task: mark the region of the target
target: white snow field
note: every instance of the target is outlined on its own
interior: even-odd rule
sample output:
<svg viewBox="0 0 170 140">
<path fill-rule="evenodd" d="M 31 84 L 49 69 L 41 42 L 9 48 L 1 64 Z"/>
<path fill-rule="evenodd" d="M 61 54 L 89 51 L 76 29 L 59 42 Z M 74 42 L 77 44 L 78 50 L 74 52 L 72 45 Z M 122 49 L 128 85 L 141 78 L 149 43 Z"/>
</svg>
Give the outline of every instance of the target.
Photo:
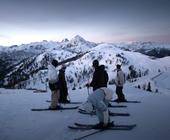
<svg viewBox="0 0 170 140">
<path fill-rule="evenodd" d="M 31 111 L 31 108 L 46 108 L 50 105 L 45 101 L 50 99 L 50 92 L 46 93 L 34 93 L 30 90 L 14 90 L 0 89 L 0 140 L 72 140 L 79 137 L 89 133 L 96 130 L 79 131 L 75 130 L 71 130 L 66 126 L 74 124 L 74 122 L 89 123 L 97 123 L 97 119 L 96 116 L 91 116 L 80 114 L 75 110 L 51 111 L 47 111 L 35 112 Z M 124 88 L 124 92 L 128 100 L 137 100 L 142 102 L 140 103 L 120 103 L 127 105 L 127 108 L 109 108 L 113 112 L 131 113 L 129 117 L 111 117 L 111 121 L 115 121 L 115 124 L 137 124 L 137 127 L 130 131 L 119 131 L 109 130 L 98 133 L 88 137 L 85 139 L 92 140 L 102 140 L 106 139 L 111 140 L 111 139 L 122 140 L 166 140 L 170 139 L 170 120 L 169 122 L 170 114 L 170 90 L 166 90 L 166 93 L 153 93 L 138 89 L 127 83 Z M 83 89 L 73 90 L 69 92 L 72 101 L 80 101 L 85 102 L 88 95 L 87 89 L 85 88 Z M 170 88 L 170 85 L 166 84 L 170 82 L 170 76 L 168 72 L 165 72 L 162 76 L 153 79 L 160 83 L 161 88 Z M 115 90 L 115 85 L 110 85 L 111 88 Z M 76 105 L 70 104 L 68 105 L 62 105 L 65 106 L 78 106 Z M 114 93 L 114 99 L 116 96 Z M 116 102 L 111 104 L 117 104 Z M 90 94 L 92 91 L 90 89 Z M 165 79 L 165 82 L 162 80 Z"/>
</svg>

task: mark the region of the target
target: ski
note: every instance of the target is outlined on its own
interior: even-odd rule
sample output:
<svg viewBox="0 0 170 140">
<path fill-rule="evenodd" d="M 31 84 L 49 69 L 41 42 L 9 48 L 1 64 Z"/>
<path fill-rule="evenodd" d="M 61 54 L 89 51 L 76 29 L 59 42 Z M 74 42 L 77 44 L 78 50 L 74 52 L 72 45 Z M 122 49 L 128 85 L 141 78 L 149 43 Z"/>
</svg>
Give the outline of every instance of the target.
<svg viewBox="0 0 170 140">
<path fill-rule="evenodd" d="M 125 127 L 130 129 L 136 126 L 136 124 L 128 125 L 119 125 L 115 124 L 112 122 L 110 123 L 114 125 L 108 128 L 116 127 L 117 129 L 117 127 L 121 128 L 125 128 Z M 78 123 L 74 123 L 75 126 L 84 127 L 93 127 L 95 125 L 93 124 L 88 124 Z"/>
<path fill-rule="evenodd" d="M 60 103 L 63 104 L 82 104 L 82 102 L 68 102 L 66 103 Z M 46 100 L 46 102 L 52 102 L 50 100 Z"/>
<path fill-rule="evenodd" d="M 112 116 L 130 116 L 130 114 L 128 113 L 114 113 L 109 111 L 109 115 Z M 82 114 L 91 115 L 96 115 L 96 112 L 94 111 L 90 113 L 86 112 L 85 110 L 79 109 L 78 112 Z"/>
<path fill-rule="evenodd" d="M 111 108 L 124 108 L 128 106 L 124 105 L 115 105 L 109 104 L 108 107 Z"/>
<path fill-rule="evenodd" d="M 124 101 L 123 102 L 119 101 L 121 102 L 113 100 L 110 102 L 122 103 L 141 103 L 141 101 Z"/>
<path fill-rule="evenodd" d="M 136 128 L 136 124 L 131 124 L 133 125 L 114 125 L 114 126 L 102 129 L 103 130 L 132 130 L 135 126 Z M 95 128 L 92 127 L 95 125 L 81 125 L 77 124 L 79 125 L 68 126 L 68 128 L 76 130 L 89 130 L 94 129 L 97 130 Z M 101 129 L 97 129 L 98 130 L 99 130 Z"/>
<path fill-rule="evenodd" d="M 54 109 L 44 108 L 36 108 L 30 110 L 32 111 L 52 111 L 65 110 L 71 110 L 76 109 L 80 106 L 75 106 L 77 107 L 62 107 L 58 109 Z"/>
</svg>

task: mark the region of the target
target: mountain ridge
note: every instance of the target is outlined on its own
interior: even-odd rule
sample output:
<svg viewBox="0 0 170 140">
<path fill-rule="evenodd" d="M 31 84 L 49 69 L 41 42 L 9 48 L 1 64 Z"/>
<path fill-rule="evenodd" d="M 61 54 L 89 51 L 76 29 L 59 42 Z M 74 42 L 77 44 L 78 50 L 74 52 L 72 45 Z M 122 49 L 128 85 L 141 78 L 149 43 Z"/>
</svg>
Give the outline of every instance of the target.
<svg viewBox="0 0 170 140">
<path fill-rule="evenodd" d="M 1 73 L 2 73 L 0 83 L 1 87 L 5 86 L 15 88 L 30 88 L 35 85 L 33 83 L 42 81 L 46 81 L 47 75 L 47 62 L 52 59 L 56 59 L 62 64 L 67 64 L 66 74 L 66 78 L 69 84 L 70 88 L 80 87 L 81 88 L 85 82 L 89 81 L 93 70 L 91 64 L 94 59 L 99 59 L 100 63 L 106 65 L 106 69 L 107 69 L 110 76 L 110 83 L 113 79 L 114 75 L 114 71 L 116 63 L 120 63 L 123 65 L 123 69 L 128 73 L 128 67 L 132 65 L 136 68 L 136 71 L 144 73 L 149 70 L 153 72 L 155 67 L 156 71 L 159 69 L 163 69 L 163 66 L 159 64 L 156 60 L 151 59 L 148 54 L 142 54 L 137 51 L 131 50 L 127 50 L 127 46 L 124 48 L 119 45 L 111 43 L 102 43 L 98 44 L 91 42 L 87 41 L 80 36 L 76 36 L 70 40 L 66 40 L 59 42 L 52 42 L 44 41 L 39 44 L 38 42 L 24 45 L 20 46 L 14 46 L 8 49 L 12 50 L 0 51 L 0 61 L 1 65 L 5 63 L 11 66 L 2 66 Z M 44 82 L 41 84 L 35 84 L 36 88 L 41 85 L 43 86 Z M 153 43 L 146 43 L 147 45 Z M 169 57 L 168 59 L 164 61 L 169 61 Z"/>
</svg>

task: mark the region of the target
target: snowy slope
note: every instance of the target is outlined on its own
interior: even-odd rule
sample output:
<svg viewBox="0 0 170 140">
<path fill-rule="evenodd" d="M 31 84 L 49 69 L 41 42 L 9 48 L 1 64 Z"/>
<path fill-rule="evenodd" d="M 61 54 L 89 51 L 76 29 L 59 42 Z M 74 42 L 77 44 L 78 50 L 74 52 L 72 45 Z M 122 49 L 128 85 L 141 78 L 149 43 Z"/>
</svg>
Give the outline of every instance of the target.
<svg viewBox="0 0 170 140">
<path fill-rule="evenodd" d="M 74 83 L 70 86 L 73 87 L 73 85 L 77 85 L 77 87 L 82 87 L 91 79 L 92 75 L 92 62 L 94 59 L 98 59 L 100 63 L 100 64 L 104 64 L 109 75 L 109 81 L 112 81 L 115 77 L 116 72 L 114 71 L 116 67 L 117 62 L 118 63 L 122 64 L 122 68 L 125 73 L 128 74 L 129 70 L 129 66 L 132 65 L 135 67 L 137 72 L 141 71 L 143 74 L 147 71 L 149 71 L 149 76 L 150 78 L 158 74 L 158 72 L 159 68 L 162 72 L 168 65 L 170 68 L 170 57 L 163 58 L 157 59 L 151 59 L 147 56 L 137 52 L 131 52 L 122 50 L 118 48 L 111 44 L 102 44 L 92 48 L 91 51 L 79 59 L 73 62 L 67 67 L 66 72 L 66 77 L 74 80 Z"/>
<path fill-rule="evenodd" d="M 72 110 L 45 112 L 31 112 L 30 109 L 33 108 L 45 108 L 49 106 L 49 103 L 45 102 L 45 101 L 50 99 L 50 92 L 37 94 L 31 91 L 23 90 L 8 90 L 0 89 L 0 129 L 0 140 L 23 140 L 21 139 L 29 140 L 35 140 L 39 139 L 44 140 L 54 140 L 58 139 L 63 140 L 73 140 L 73 139 L 88 133 L 92 131 L 74 131 L 67 128 L 67 126 L 73 124 L 74 122 L 89 123 L 97 123 L 97 118 L 94 116 L 88 116 L 80 114 L 76 110 Z M 127 105 L 127 108 L 119 108 L 115 109 L 111 108 L 112 112 L 127 112 L 132 115 L 129 117 L 111 117 L 111 120 L 118 124 L 137 124 L 137 127 L 130 131 L 107 131 L 96 134 L 87 138 L 89 140 L 117 139 L 118 140 L 137 140 L 135 139 L 141 140 L 145 139 L 156 140 L 168 139 L 170 136 L 169 132 L 170 130 L 170 125 L 169 121 L 170 111 L 169 109 L 170 105 L 169 101 L 170 99 L 170 92 L 167 94 L 151 94 L 148 92 L 136 89 L 126 84 L 124 92 L 128 100 L 139 100 L 142 102 L 137 104 L 133 104 L 121 103 Z M 73 91 L 70 91 L 70 97 L 72 101 L 85 101 L 87 97 L 87 89 L 81 89 Z M 109 87 L 115 89 L 114 85 Z M 73 105 L 66 105 L 69 106 L 75 106 Z"/>
<path fill-rule="evenodd" d="M 66 72 L 66 77 L 68 84 L 69 89 L 76 88 L 82 88 L 87 82 L 91 81 L 93 69 L 92 68 L 92 62 L 94 59 L 98 59 L 100 63 L 100 64 L 104 64 L 109 75 L 109 81 L 112 81 L 115 77 L 116 72 L 114 71 L 116 67 L 117 62 L 118 63 L 122 64 L 122 68 L 126 74 L 126 76 L 129 72 L 128 66 L 133 65 L 138 73 L 140 71 L 143 75 L 148 71 L 149 75 L 146 76 L 150 78 L 159 73 L 158 70 L 164 71 L 165 67 L 170 67 L 170 57 L 168 57 L 157 59 L 151 59 L 147 56 L 140 53 L 136 52 L 125 51 L 118 48 L 114 45 L 105 43 L 106 44 L 101 44 L 97 46 L 90 49 L 90 51 L 83 56 L 76 60 L 68 63 L 66 63 L 67 67 Z M 55 58 L 61 61 L 68 58 L 75 56 L 77 54 L 65 50 L 60 49 L 56 50 L 50 50 L 43 53 L 37 56 L 35 61 L 33 62 L 35 63 L 40 67 L 45 64 L 45 59 L 44 59 L 46 56 Z M 28 80 L 23 84 L 26 84 L 26 88 L 36 88 L 41 89 L 39 88 L 45 89 L 46 85 L 46 83 L 40 81 L 44 81 L 47 77 L 47 70 L 43 70 L 43 73 L 40 71 L 35 74 Z"/>
<path fill-rule="evenodd" d="M 168 93 L 170 90 L 170 85 L 169 87 L 170 83 L 170 72 L 169 71 L 170 67 L 166 69 L 168 69 L 168 70 L 164 72 L 163 72 L 158 76 L 153 79 L 155 86 L 163 93 Z"/>
</svg>

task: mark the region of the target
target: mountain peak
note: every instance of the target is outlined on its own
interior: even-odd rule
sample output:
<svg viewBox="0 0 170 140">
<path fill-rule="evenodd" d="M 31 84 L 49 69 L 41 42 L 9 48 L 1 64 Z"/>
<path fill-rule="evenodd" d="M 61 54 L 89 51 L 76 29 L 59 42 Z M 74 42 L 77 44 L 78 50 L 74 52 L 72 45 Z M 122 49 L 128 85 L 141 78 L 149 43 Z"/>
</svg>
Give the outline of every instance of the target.
<svg viewBox="0 0 170 140">
<path fill-rule="evenodd" d="M 66 38 L 65 38 L 60 42 L 67 42 L 70 41 Z"/>
<path fill-rule="evenodd" d="M 86 42 L 86 40 L 82 37 L 80 35 L 76 35 L 72 40 L 76 41 L 80 42 L 78 41 L 82 42 Z"/>
</svg>

